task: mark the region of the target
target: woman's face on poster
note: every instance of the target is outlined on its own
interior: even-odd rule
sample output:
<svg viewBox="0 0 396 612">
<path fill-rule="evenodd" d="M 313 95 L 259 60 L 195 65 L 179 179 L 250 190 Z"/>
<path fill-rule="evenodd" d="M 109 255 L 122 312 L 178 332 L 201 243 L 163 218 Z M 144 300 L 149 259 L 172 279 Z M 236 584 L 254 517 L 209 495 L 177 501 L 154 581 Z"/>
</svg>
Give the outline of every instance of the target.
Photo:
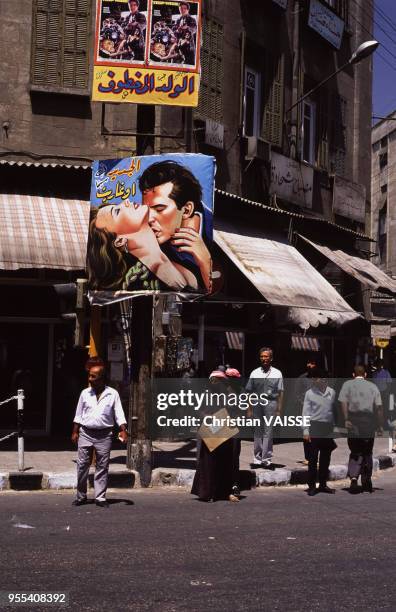
<svg viewBox="0 0 396 612">
<path fill-rule="evenodd" d="M 110 205 L 102 207 L 98 211 L 95 224 L 97 229 L 104 229 L 119 236 L 126 235 L 139 231 L 147 218 L 148 212 L 148 206 L 127 201 L 119 205 Z"/>
</svg>

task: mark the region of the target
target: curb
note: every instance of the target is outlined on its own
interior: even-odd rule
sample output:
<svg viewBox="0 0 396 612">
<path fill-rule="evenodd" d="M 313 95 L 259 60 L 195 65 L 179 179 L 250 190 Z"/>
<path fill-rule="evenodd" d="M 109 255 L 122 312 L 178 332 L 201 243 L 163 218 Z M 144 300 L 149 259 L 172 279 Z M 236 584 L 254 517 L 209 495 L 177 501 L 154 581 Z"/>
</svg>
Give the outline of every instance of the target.
<svg viewBox="0 0 396 612">
<path fill-rule="evenodd" d="M 76 472 L 52 473 L 45 473 L 37 471 L 30 472 L 18 472 L 0 473 L 0 491 L 8 489 L 20 491 L 41 490 L 64 490 L 76 488 L 77 479 Z M 301 485 L 307 484 L 307 468 L 278 468 L 271 470 L 259 468 L 255 470 L 240 470 L 239 476 L 241 489 L 246 490 L 257 487 Z M 150 487 L 167 487 L 176 486 L 186 488 L 191 488 L 196 470 L 173 468 L 157 468 L 152 471 Z M 125 488 L 130 489 L 142 488 L 139 473 L 131 470 L 124 470 L 115 472 L 109 472 L 108 488 Z M 373 458 L 373 472 L 389 469 L 396 466 L 396 454 L 382 455 Z M 347 465 L 329 465 L 329 481 L 339 481 L 347 479 Z M 88 483 L 89 489 L 93 488 L 93 472 L 90 472 Z"/>
</svg>

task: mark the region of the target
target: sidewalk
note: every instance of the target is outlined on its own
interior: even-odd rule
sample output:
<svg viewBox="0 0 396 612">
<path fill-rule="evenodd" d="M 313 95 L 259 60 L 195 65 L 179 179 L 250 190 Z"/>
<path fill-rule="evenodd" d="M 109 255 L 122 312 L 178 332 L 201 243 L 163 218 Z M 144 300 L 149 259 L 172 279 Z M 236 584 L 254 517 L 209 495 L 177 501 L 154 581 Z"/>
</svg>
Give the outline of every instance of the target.
<svg viewBox="0 0 396 612">
<path fill-rule="evenodd" d="M 25 442 L 25 471 L 18 472 L 17 440 L 13 439 L 0 447 L 0 489 L 12 489 L 19 490 L 76 488 L 76 451 L 68 440 L 44 439 L 29 438 Z M 251 469 L 250 463 L 253 455 L 253 441 L 242 441 L 240 464 L 242 488 L 260 486 L 306 484 L 307 469 L 301 462 L 304 457 L 302 443 L 281 441 L 275 445 L 272 469 Z M 196 450 L 195 441 L 179 442 L 180 443 L 153 442 L 153 468 L 151 486 L 191 486 L 195 471 L 196 461 Z M 139 473 L 126 469 L 126 448 L 116 441 L 110 459 L 109 488 L 140 487 Z M 346 478 L 349 451 L 346 439 L 337 439 L 338 448 L 332 453 L 332 463 L 330 467 L 330 480 L 342 480 Z M 396 454 L 388 454 L 388 437 L 376 439 L 374 450 L 374 470 L 392 468 L 396 463 Z M 90 476 L 90 487 L 93 480 L 93 467 Z"/>
</svg>

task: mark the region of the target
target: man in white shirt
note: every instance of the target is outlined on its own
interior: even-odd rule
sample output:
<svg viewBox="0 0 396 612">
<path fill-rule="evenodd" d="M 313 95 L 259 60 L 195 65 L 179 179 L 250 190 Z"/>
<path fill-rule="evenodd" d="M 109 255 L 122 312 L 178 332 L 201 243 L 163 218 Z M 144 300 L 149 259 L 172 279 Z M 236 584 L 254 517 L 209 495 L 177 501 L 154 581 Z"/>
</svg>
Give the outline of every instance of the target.
<svg viewBox="0 0 396 612">
<path fill-rule="evenodd" d="M 351 480 L 350 492 L 354 494 L 359 492 L 357 481 L 361 475 L 362 490 L 372 493 L 373 489 L 371 480 L 373 465 L 372 455 L 376 427 L 382 433 L 383 416 L 381 394 L 376 385 L 366 380 L 366 371 L 364 365 L 359 365 L 354 368 L 353 380 L 346 381 L 342 386 L 339 396 L 345 420 L 345 425 L 348 430 L 348 445 L 351 452 L 348 467 L 348 474 Z"/>
<path fill-rule="evenodd" d="M 97 506 L 108 508 L 109 504 L 106 500 L 106 494 L 113 428 L 116 423 L 120 428 L 119 439 L 125 443 L 127 438 L 126 420 L 118 392 L 105 384 L 105 366 L 100 365 L 90 367 L 88 379 L 90 386 L 81 393 L 77 407 L 73 425 L 72 442 L 78 444 L 77 475 L 77 497 L 72 505 L 79 506 L 87 503 L 87 483 L 92 455 L 94 448 L 96 453 L 96 466 L 94 478 L 94 484 L 95 502 Z"/>
<path fill-rule="evenodd" d="M 266 395 L 267 402 L 253 407 L 253 412 L 254 418 L 259 418 L 262 424 L 261 427 L 256 427 L 254 434 L 254 458 L 252 467 L 270 467 L 273 453 L 273 426 L 265 424 L 263 417 L 280 416 L 282 411 L 283 393 L 284 389 L 282 372 L 272 366 L 273 356 L 272 348 L 264 347 L 259 350 L 260 367 L 252 371 L 246 386 L 246 390 L 253 393 Z"/>
<path fill-rule="evenodd" d="M 311 373 L 312 387 L 305 392 L 302 415 L 310 418 L 310 427 L 304 429 L 303 436 L 304 443 L 306 447 L 308 459 L 308 496 L 316 495 L 317 464 L 319 459 L 319 492 L 330 493 L 335 493 L 334 489 L 327 486 L 328 472 L 332 452 L 336 447 L 333 437 L 334 417 L 333 409 L 337 393 L 327 385 L 326 373 L 316 366 Z"/>
</svg>

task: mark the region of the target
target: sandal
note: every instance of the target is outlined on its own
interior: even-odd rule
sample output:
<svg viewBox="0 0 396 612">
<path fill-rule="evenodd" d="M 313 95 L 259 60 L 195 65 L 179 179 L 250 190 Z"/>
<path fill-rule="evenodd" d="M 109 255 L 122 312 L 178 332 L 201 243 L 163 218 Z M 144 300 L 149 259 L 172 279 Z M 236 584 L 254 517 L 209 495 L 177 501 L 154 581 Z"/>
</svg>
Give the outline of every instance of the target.
<svg viewBox="0 0 396 612">
<path fill-rule="evenodd" d="M 232 502 L 238 502 L 240 501 L 239 497 L 236 496 L 232 494 L 230 495 L 229 496 L 229 501 Z"/>
</svg>

